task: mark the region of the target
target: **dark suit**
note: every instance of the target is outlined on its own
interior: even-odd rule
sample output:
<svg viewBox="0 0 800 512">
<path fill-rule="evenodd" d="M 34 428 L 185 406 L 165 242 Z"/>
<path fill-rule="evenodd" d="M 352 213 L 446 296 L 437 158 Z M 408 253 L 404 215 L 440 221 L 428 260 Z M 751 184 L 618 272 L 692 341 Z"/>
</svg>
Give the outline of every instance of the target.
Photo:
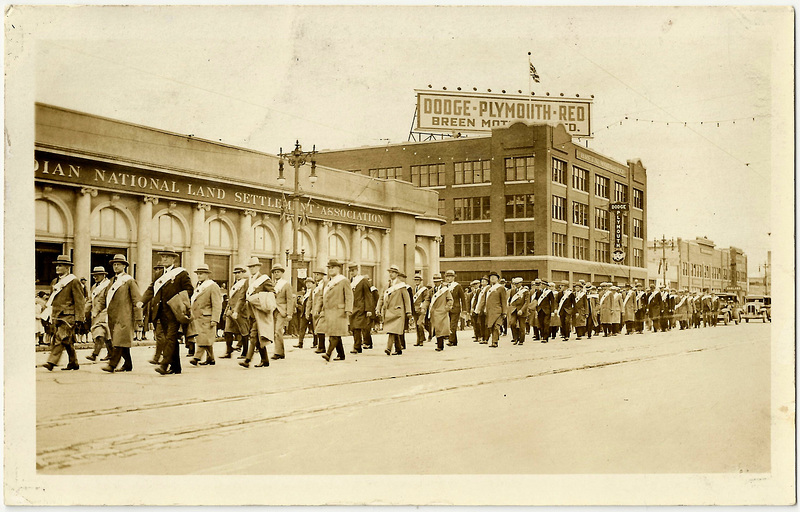
<svg viewBox="0 0 800 512">
<path fill-rule="evenodd" d="M 652 328 L 654 332 L 658 332 L 660 325 L 660 319 L 662 312 L 663 304 L 661 298 L 661 294 L 657 291 L 651 291 L 647 298 L 647 312 L 652 324 Z"/>
<path fill-rule="evenodd" d="M 451 288 L 449 283 L 448 285 L 453 301 L 453 306 L 449 313 L 451 329 L 450 328 L 449 344 L 453 345 L 457 345 L 457 331 L 459 324 L 462 308 L 466 310 L 469 306 L 467 302 L 465 293 L 462 287 L 456 281 Z"/>
<path fill-rule="evenodd" d="M 559 299 L 559 310 L 558 310 L 561 326 L 561 335 L 564 340 L 568 339 L 571 334 L 571 326 L 575 304 L 575 293 L 569 290 L 565 290 L 561 292 L 561 296 Z"/>
<path fill-rule="evenodd" d="M 370 332 L 371 328 L 371 316 L 367 316 L 368 312 L 374 314 L 376 304 L 374 303 L 372 294 L 370 290 L 371 284 L 367 277 L 361 276 L 357 284 L 352 287 L 354 300 L 353 301 L 353 311 L 350 318 L 350 328 L 353 332 L 354 344 L 353 351 L 360 353 L 362 350 L 362 344 L 367 346 L 371 345 L 371 340 L 368 344 L 366 339 Z"/>
<path fill-rule="evenodd" d="M 181 326 L 167 302 L 182 291 L 186 291 L 191 296 L 193 292 L 193 287 L 187 271 L 183 269 L 171 280 L 163 284 L 156 293 L 155 288 L 156 279 L 148 288 L 142 298 L 142 303 L 150 303 L 151 323 L 160 325 L 164 338 L 164 345 L 162 353 L 161 368 L 165 373 L 171 363 L 173 372 L 177 373 L 181 372 L 180 356 L 178 346 L 178 332 Z M 163 270 L 165 275 L 172 267 Z"/>
<path fill-rule="evenodd" d="M 547 342 L 550 336 L 550 318 L 555 306 L 555 296 L 553 290 L 543 290 L 540 295 L 537 306 L 537 313 L 540 329 L 540 335 L 542 339 L 542 342 Z"/>
<path fill-rule="evenodd" d="M 78 278 L 74 278 L 53 297 L 51 304 L 52 310 L 49 321 L 49 333 L 51 337 L 51 352 L 48 362 L 54 365 L 58 364 L 63 351 L 67 352 L 70 365 L 78 366 L 76 354 L 73 346 L 75 334 L 75 325 L 78 318 L 82 320 L 85 316 L 85 289 Z M 54 292 L 59 280 L 64 278 L 60 278 L 53 281 L 52 285 Z"/>
</svg>

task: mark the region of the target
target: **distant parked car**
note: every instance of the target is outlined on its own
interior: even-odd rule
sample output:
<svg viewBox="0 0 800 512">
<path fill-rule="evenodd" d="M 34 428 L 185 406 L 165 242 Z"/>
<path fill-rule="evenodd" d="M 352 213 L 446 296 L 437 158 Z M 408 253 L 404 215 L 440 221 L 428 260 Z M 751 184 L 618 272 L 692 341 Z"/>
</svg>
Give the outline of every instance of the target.
<svg viewBox="0 0 800 512">
<path fill-rule="evenodd" d="M 741 308 L 738 296 L 733 293 L 722 293 L 717 295 L 720 302 L 720 308 L 718 314 L 718 322 L 722 322 L 726 325 L 732 321 L 736 324 L 740 323 L 741 313 Z"/>
<path fill-rule="evenodd" d="M 757 296 L 749 296 L 746 298 L 745 311 L 743 317 L 747 323 L 751 319 L 759 319 L 766 323 L 767 321 L 771 321 L 771 296 L 759 295 Z"/>
</svg>

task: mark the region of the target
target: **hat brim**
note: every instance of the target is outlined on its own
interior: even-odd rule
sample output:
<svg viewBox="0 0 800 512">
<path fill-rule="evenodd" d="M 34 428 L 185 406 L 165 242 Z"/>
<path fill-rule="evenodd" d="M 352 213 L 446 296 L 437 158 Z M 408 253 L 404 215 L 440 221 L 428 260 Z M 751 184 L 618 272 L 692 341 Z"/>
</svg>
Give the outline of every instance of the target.
<svg viewBox="0 0 800 512">
<path fill-rule="evenodd" d="M 110 263 L 111 264 L 119 263 L 129 266 L 129 262 L 121 260 L 111 260 Z"/>
<path fill-rule="evenodd" d="M 54 261 L 53 264 L 56 265 L 74 266 L 74 263 L 70 262 L 62 261 Z"/>
<path fill-rule="evenodd" d="M 169 256 L 177 257 L 180 255 L 176 252 L 166 251 L 159 251 L 158 254 L 160 256 L 166 255 Z"/>
</svg>

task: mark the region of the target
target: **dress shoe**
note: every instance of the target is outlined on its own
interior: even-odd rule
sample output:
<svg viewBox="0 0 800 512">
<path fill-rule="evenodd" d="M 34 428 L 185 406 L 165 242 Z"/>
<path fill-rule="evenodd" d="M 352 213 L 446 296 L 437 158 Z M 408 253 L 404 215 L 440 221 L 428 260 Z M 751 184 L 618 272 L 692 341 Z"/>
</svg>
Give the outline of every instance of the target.
<svg viewBox="0 0 800 512">
<path fill-rule="evenodd" d="M 250 360 L 245 358 L 245 360 L 240 362 L 239 361 L 239 365 L 245 368 L 249 368 L 250 364 Z"/>
<path fill-rule="evenodd" d="M 443 350 L 442 348 L 438 348 L 438 347 L 434 350 L 437 351 L 443 351 Z"/>
<path fill-rule="evenodd" d="M 350 352 L 351 354 L 355 354 L 362 353 L 362 351 L 360 350 L 351 350 Z"/>
<path fill-rule="evenodd" d="M 106 356 L 100 359 L 100 361 L 109 361 L 110 359 L 110 355 L 106 355 Z"/>
<path fill-rule="evenodd" d="M 88 355 L 90 356 L 86 356 L 86 359 L 91 361 L 95 361 L 97 359 L 97 355 L 93 354 Z"/>
<path fill-rule="evenodd" d="M 233 354 L 229 353 L 224 354 L 226 355 L 220 356 L 220 358 L 224 359 L 228 359 L 232 357 L 232 355 Z"/>
<path fill-rule="evenodd" d="M 200 362 L 199 365 L 215 365 L 215 360 L 205 360 L 207 361 Z"/>
<path fill-rule="evenodd" d="M 373 345 L 365 345 L 361 348 L 366 349 L 373 349 Z"/>
<path fill-rule="evenodd" d="M 158 373 L 162 375 L 166 375 L 174 372 L 170 370 L 170 371 L 167 370 L 160 366 L 157 366 L 154 370 Z"/>
<path fill-rule="evenodd" d="M 114 368 L 107 364 L 101 367 L 101 371 L 102 370 L 106 372 L 112 373 L 115 371 Z"/>
<path fill-rule="evenodd" d="M 302 349 L 303 348 L 303 344 L 302 343 L 298 343 L 300 344 L 294 345 L 294 348 L 298 348 Z"/>
<path fill-rule="evenodd" d="M 42 366 L 48 370 L 48 371 L 52 371 L 55 365 L 54 364 L 49 362 L 45 362 Z"/>
<path fill-rule="evenodd" d="M 334 358 L 334 361 L 340 361 L 345 360 L 345 357 L 343 356 L 338 356 Z"/>
<path fill-rule="evenodd" d="M 401 350 L 391 355 L 402 355 L 402 350 Z"/>
<path fill-rule="evenodd" d="M 114 370 L 114 372 L 131 372 L 133 368 L 131 367 L 129 368 L 124 367 Z"/>
<path fill-rule="evenodd" d="M 263 360 L 265 361 L 262 361 L 258 364 L 254 366 L 256 367 L 265 367 L 269 366 L 269 361 L 267 360 Z"/>
<path fill-rule="evenodd" d="M 189 354 L 188 352 L 186 356 L 188 357 L 192 357 L 194 356 L 194 352 L 190 352 Z"/>
<path fill-rule="evenodd" d="M 237 359 L 247 359 L 246 355 L 240 355 L 242 356 L 238 356 Z"/>
<path fill-rule="evenodd" d="M 197 366 L 199 359 L 193 358 L 189 361 L 193 366 Z"/>
<path fill-rule="evenodd" d="M 323 354 L 321 357 L 327 361 L 330 361 L 330 356 L 327 354 Z"/>
<path fill-rule="evenodd" d="M 388 349 L 387 349 L 383 352 L 385 352 L 387 356 L 390 356 L 391 355 L 391 351 Z"/>
<path fill-rule="evenodd" d="M 283 355 L 277 354 L 273 354 L 271 357 L 271 359 L 276 360 L 281 359 L 285 359 L 285 356 Z"/>
<path fill-rule="evenodd" d="M 69 363 L 67 366 L 61 369 L 62 371 L 77 370 L 79 369 L 79 365 L 74 363 Z"/>
<path fill-rule="evenodd" d="M 542 343 L 548 343 L 548 341 L 549 340 L 545 339 L 540 342 Z"/>
<path fill-rule="evenodd" d="M 322 354 L 326 352 L 323 350 L 316 350 L 315 353 L 320 354 Z"/>
<path fill-rule="evenodd" d="M 154 365 L 158 365 L 159 363 L 159 361 L 155 359 L 152 359 L 148 361 L 148 363 Z"/>
</svg>

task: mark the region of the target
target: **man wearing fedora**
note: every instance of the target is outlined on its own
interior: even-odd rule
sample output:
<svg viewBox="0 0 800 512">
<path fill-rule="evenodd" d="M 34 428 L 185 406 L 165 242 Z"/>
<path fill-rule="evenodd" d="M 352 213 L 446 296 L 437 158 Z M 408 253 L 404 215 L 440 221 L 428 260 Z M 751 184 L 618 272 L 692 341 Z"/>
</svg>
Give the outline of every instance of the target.
<svg viewBox="0 0 800 512">
<path fill-rule="evenodd" d="M 350 284 L 353 294 L 353 310 L 350 320 L 350 328 L 353 334 L 354 344 L 353 349 L 350 353 L 361 353 L 363 348 L 372 346 L 371 333 L 372 318 L 376 307 L 372 294 L 370 290 L 371 284 L 367 276 L 358 273 L 358 264 L 350 264 L 349 269 Z"/>
<path fill-rule="evenodd" d="M 133 365 L 130 350 L 133 341 L 134 331 L 138 322 L 142 320 L 142 298 L 135 280 L 127 272 L 128 262 L 125 256 L 121 254 L 116 254 L 111 261 L 114 276 L 111 280 L 106 296 L 108 322 L 113 348 L 112 358 L 101 369 L 108 372 L 121 371 L 132 371 Z M 122 368 L 117 370 L 121 357 L 124 361 Z"/>
<path fill-rule="evenodd" d="M 561 282 L 562 289 L 560 293 L 557 309 L 560 324 L 560 328 L 562 340 L 566 341 L 570 338 L 571 334 L 572 323 L 575 304 L 575 296 L 569 286 L 569 281 L 565 280 Z"/>
<path fill-rule="evenodd" d="M 105 268 L 101 266 L 93 267 L 92 276 L 95 282 L 91 289 L 87 309 L 91 327 L 90 330 L 94 343 L 94 348 L 92 353 L 86 357 L 88 360 L 95 361 L 99 355 L 102 348 L 105 346 L 107 350 L 106 357 L 100 360 L 103 361 L 110 359 L 113 349 L 111 344 L 109 331 L 105 297 L 110 283 Z"/>
<path fill-rule="evenodd" d="M 508 299 L 509 319 L 508 323 L 512 334 L 512 343 L 515 345 L 523 345 L 525 336 L 525 320 L 527 316 L 527 306 L 529 297 L 527 288 L 523 284 L 523 278 L 516 277 L 511 280 L 512 287 L 509 300 Z"/>
<path fill-rule="evenodd" d="M 213 346 L 215 341 L 218 322 L 222 309 L 222 297 L 220 287 L 214 280 L 210 279 L 211 272 L 209 266 L 204 263 L 199 265 L 195 271 L 198 278 L 197 284 L 191 298 L 191 322 L 189 328 L 189 336 L 193 336 L 196 347 L 196 353 L 190 361 L 191 365 L 215 365 Z M 206 353 L 206 361 L 200 361 L 204 352 Z"/>
<path fill-rule="evenodd" d="M 476 341 L 481 344 L 487 344 L 489 337 L 486 327 L 485 298 L 490 286 L 489 283 L 489 276 L 487 275 L 481 278 L 480 283 L 480 289 L 477 293 L 477 296 L 473 310 L 476 316 L 478 338 Z"/>
<path fill-rule="evenodd" d="M 490 285 L 485 297 L 486 328 L 491 337 L 491 343 L 490 347 L 497 349 L 500 335 L 501 324 L 506 317 L 508 312 L 507 295 L 505 287 L 500 282 L 500 276 L 495 270 L 489 273 Z"/>
<path fill-rule="evenodd" d="M 152 322 L 160 324 L 164 338 L 164 345 L 161 362 L 154 370 L 160 374 L 164 375 L 172 373 L 177 374 L 181 373 L 181 367 L 178 343 L 179 331 L 182 325 L 168 302 L 183 292 L 187 303 L 189 295 L 194 290 L 188 272 L 183 268 L 177 265 L 179 254 L 169 245 L 162 250 L 158 252 L 164 269 L 162 275 L 154 280 L 144 295 L 141 303 L 149 303 Z"/>
<path fill-rule="evenodd" d="M 251 273 L 245 294 L 245 299 L 237 312 L 239 316 L 243 315 L 248 319 L 249 331 L 249 345 L 244 361 L 240 362 L 240 366 L 248 368 L 257 349 L 262 360 L 255 367 L 269 367 L 269 360 L 266 345 L 271 342 L 274 335 L 274 311 L 259 310 L 255 304 L 259 297 L 265 297 L 272 292 L 274 299 L 274 287 L 269 275 L 260 273 L 261 263 L 257 257 L 253 256 L 247 261 L 247 267 Z"/>
<path fill-rule="evenodd" d="M 285 267 L 279 263 L 275 263 L 272 268 L 271 271 L 274 290 L 277 307 L 274 314 L 275 330 L 275 348 L 272 356 L 272 360 L 285 359 L 284 334 L 284 329 L 292 319 L 294 313 L 295 303 L 295 298 L 290 281 L 284 279 Z"/>
<path fill-rule="evenodd" d="M 51 353 L 48 360 L 43 366 L 50 371 L 59 363 L 62 352 L 66 351 L 69 359 L 68 365 L 61 370 L 78 370 L 79 366 L 74 347 L 76 317 L 83 318 L 85 310 L 85 295 L 83 287 L 78 279 L 72 272 L 73 264 L 68 255 L 59 255 L 54 262 L 56 273 L 58 277 L 52 284 L 51 294 L 41 315 L 42 319 L 49 322 L 49 326 L 51 341 Z"/>
<path fill-rule="evenodd" d="M 551 316 L 556 306 L 554 292 L 551 287 L 552 283 L 543 282 L 542 283 L 543 288 L 538 298 L 536 306 L 541 343 L 547 343 L 551 334 Z"/>
<path fill-rule="evenodd" d="M 538 306 L 538 300 L 542 292 L 542 283 L 541 279 L 537 278 L 531 281 L 531 287 L 528 296 L 528 302 L 526 306 L 527 317 L 527 323 L 532 332 L 532 337 L 534 341 L 539 341 L 541 338 L 541 333 L 538 318 L 537 308 Z"/>
<path fill-rule="evenodd" d="M 461 318 L 462 311 L 466 311 L 468 307 L 465 294 L 463 289 L 459 283 L 455 281 L 456 273 L 453 269 L 445 271 L 445 282 L 448 287 L 453 300 L 453 306 L 449 312 L 450 320 L 450 326 L 449 345 L 454 346 L 458 345 L 457 332 Z"/>
<path fill-rule="evenodd" d="M 426 315 L 428 319 L 430 328 L 430 336 L 437 338 L 437 346 L 436 351 L 440 351 L 444 350 L 444 340 L 449 338 L 450 330 L 450 322 L 449 311 L 453 304 L 453 300 L 448 287 L 442 283 L 442 278 L 440 273 L 433 274 L 433 288 L 429 306 Z"/>
<path fill-rule="evenodd" d="M 316 348 L 315 353 L 321 354 L 326 353 L 325 338 L 325 334 L 322 319 L 322 300 L 324 288 L 328 281 L 326 268 L 321 267 L 313 272 L 313 278 L 315 282 L 315 286 L 311 294 L 310 301 L 309 311 L 306 316 L 312 320 L 312 330 L 314 333 L 314 340 L 313 347 Z"/>
<path fill-rule="evenodd" d="M 298 344 L 293 347 L 303 349 L 305 334 L 309 331 L 313 340 L 314 334 L 310 308 L 311 308 L 313 303 L 311 297 L 316 284 L 313 278 L 309 276 L 305 279 L 304 286 L 304 291 L 302 295 L 298 296 L 298 306 L 297 311 L 298 319 Z"/>
<path fill-rule="evenodd" d="M 415 286 L 413 290 L 412 305 L 414 312 L 414 316 L 416 328 L 417 340 L 415 346 L 422 346 L 426 337 L 425 326 L 425 322 L 427 310 L 430 303 L 430 290 L 422 282 L 422 277 L 421 273 L 417 272 L 414 277 Z"/>
<path fill-rule="evenodd" d="M 412 313 L 411 302 L 409 298 L 405 282 L 399 277 L 400 271 L 397 265 L 391 265 L 387 270 L 389 277 L 389 286 L 384 292 L 382 300 L 380 313 L 384 323 L 384 329 L 388 335 L 386 354 L 391 356 L 394 345 L 395 355 L 401 355 L 403 347 L 400 337 L 404 332 L 406 318 L 410 318 Z"/>
<path fill-rule="evenodd" d="M 587 330 L 587 319 L 589 315 L 589 304 L 586 290 L 584 289 L 585 281 L 581 279 L 573 287 L 574 303 L 572 323 L 576 332 L 576 339 L 580 341 Z M 591 331 L 589 331 L 589 338 L 591 338 Z"/>
<path fill-rule="evenodd" d="M 247 267 L 243 264 L 237 264 L 234 268 L 234 282 L 229 292 L 229 299 L 225 309 L 225 317 L 224 336 L 226 344 L 226 353 L 221 358 L 231 358 L 233 353 L 237 349 L 241 349 L 244 356 L 247 352 L 247 347 L 249 332 L 249 325 L 246 318 L 237 313 L 242 307 L 245 297 L 249 275 Z M 232 346 L 235 339 L 237 342 L 237 347 Z"/>
<path fill-rule="evenodd" d="M 338 353 L 335 360 L 345 360 L 345 355 L 342 340 L 343 336 L 349 335 L 349 319 L 353 309 L 353 293 L 350 284 L 345 276 L 341 274 L 342 270 L 342 262 L 331 258 L 328 263 L 329 282 L 323 287 L 322 298 L 322 309 L 321 320 L 323 332 L 329 336 L 329 342 L 327 352 L 321 356 L 328 362 L 334 350 Z"/>
</svg>

